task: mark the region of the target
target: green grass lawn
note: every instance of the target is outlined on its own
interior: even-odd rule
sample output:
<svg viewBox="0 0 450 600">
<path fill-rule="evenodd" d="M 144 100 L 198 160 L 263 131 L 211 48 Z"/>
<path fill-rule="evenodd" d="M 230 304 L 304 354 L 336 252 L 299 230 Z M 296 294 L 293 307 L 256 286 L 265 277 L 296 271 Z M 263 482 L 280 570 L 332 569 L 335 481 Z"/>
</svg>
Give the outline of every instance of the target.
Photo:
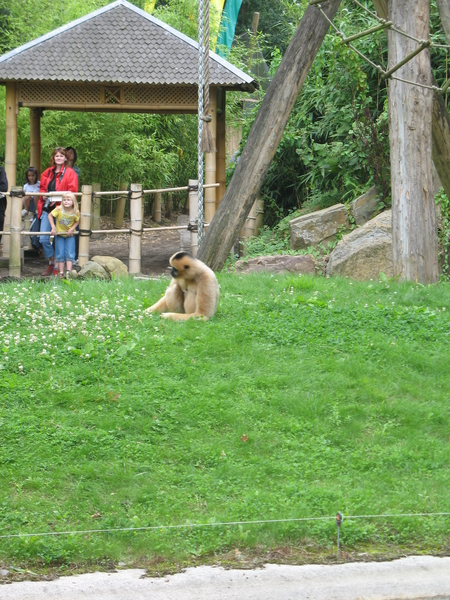
<svg viewBox="0 0 450 600">
<path fill-rule="evenodd" d="M 333 516 L 340 509 L 346 516 L 450 511 L 450 284 L 428 287 L 386 282 L 361 283 L 313 277 L 222 274 L 220 307 L 213 321 L 176 323 L 142 314 L 164 292 L 167 281 L 59 282 L 0 284 L 0 536 L 9 534 Z M 42 537 L 0 538 L 0 564 L 63 565 L 109 560 L 135 563 L 160 557 L 165 560 L 200 558 L 238 548 L 263 549 L 313 546 L 330 550 L 337 538 L 334 520 L 252 524 Z M 449 550 L 450 517 L 436 517 L 344 520 L 341 537 L 344 548 L 421 547 L 438 553 Z"/>
</svg>

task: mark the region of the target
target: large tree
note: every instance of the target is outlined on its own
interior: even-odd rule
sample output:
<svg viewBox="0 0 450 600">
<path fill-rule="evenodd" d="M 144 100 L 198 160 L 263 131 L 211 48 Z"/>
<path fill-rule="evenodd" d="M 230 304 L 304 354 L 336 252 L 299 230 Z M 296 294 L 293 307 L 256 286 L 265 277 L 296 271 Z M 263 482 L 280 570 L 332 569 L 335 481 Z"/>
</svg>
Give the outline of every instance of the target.
<svg viewBox="0 0 450 600">
<path fill-rule="evenodd" d="M 305 12 L 297 30 L 269 87 L 256 118 L 229 186 L 206 233 L 197 256 L 215 270 L 220 270 L 227 258 L 260 188 L 278 146 L 290 113 L 315 57 L 329 28 L 329 23 L 316 6 L 309 6 Z M 334 18 L 341 0 L 330 0 L 322 5 L 329 19 Z"/>
<path fill-rule="evenodd" d="M 424 283 L 434 282 L 438 280 L 437 227 L 432 178 L 432 122 L 433 90 L 408 82 L 414 82 L 431 87 L 432 78 L 429 52 L 427 48 L 412 58 L 396 72 L 397 79 L 392 79 L 389 84 L 390 141 L 394 275 L 402 279 Z M 398 64 L 416 49 L 419 43 L 414 40 L 429 40 L 429 0 L 416 0 L 413 4 L 408 0 L 390 0 L 388 16 L 397 28 L 407 33 L 410 38 L 394 30 L 388 31 L 389 55 L 389 69 Z"/>
</svg>

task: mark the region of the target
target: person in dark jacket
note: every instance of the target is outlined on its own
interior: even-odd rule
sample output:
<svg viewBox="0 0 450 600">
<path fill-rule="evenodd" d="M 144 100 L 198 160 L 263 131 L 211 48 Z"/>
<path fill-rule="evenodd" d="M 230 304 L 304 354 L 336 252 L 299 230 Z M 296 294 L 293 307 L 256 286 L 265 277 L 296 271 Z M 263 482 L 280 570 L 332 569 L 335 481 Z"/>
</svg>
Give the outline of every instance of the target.
<svg viewBox="0 0 450 600">
<path fill-rule="evenodd" d="M 4 193 L 8 191 L 8 183 L 6 173 L 4 168 L 0 165 L 0 232 L 3 231 L 5 215 L 7 203 L 6 195 L 5 197 Z M 2 240 L 2 236 L 0 234 L 0 244 Z"/>
<path fill-rule="evenodd" d="M 62 198 L 62 192 L 69 191 L 74 193 L 78 192 L 78 178 L 76 172 L 67 165 L 68 161 L 65 148 L 57 147 L 53 152 L 51 158 L 51 166 L 41 174 L 40 187 L 40 193 L 51 192 L 61 192 L 61 197 L 40 197 L 38 204 L 37 211 L 41 222 L 40 233 L 46 232 L 50 233 L 51 229 L 48 217 L 48 213 L 61 204 Z M 58 271 L 55 266 L 54 249 L 52 244 L 48 235 L 39 237 L 46 257 L 49 260 L 49 264 L 43 275 L 58 275 Z"/>
</svg>

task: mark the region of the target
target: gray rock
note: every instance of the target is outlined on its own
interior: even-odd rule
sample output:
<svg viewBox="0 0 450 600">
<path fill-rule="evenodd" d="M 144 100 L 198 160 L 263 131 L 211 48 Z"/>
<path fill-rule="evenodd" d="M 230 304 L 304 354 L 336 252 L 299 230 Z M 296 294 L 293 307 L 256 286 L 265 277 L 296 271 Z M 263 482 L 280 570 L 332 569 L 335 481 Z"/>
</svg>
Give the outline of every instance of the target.
<svg viewBox="0 0 450 600">
<path fill-rule="evenodd" d="M 373 186 L 367 192 L 350 203 L 349 210 L 355 221 L 356 225 L 360 226 L 363 225 L 374 217 L 379 211 L 380 191 L 377 187 Z"/>
<path fill-rule="evenodd" d="M 331 252 L 326 272 L 330 276 L 336 275 L 347 276 L 361 280 L 377 279 L 382 271 L 388 278 L 393 276 L 392 224 L 392 214 L 389 210 L 382 213 L 361 227 L 354 230 L 340 240 L 335 249 Z"/>
<path fill-rule="evenodd" d="M 349 220 L 346 208 L 343 204 L 338 204 L 331 207 L 305 215 L 301 216 L 290 221 L 289 225 L 290 233 L 290 246 L 294 249 L 306 249 L 309 247 L 315 247 L 322 243 L 327 243 L 333 241 L 340 230 L 349 228 Z"/>
<path fill-rule="evenodd" d="M 9 575 L 9 571 L 6 569 L 0 569 L 0 576 L 3 577 L 7 577 Z"/>
<path fill-rule="evenodd" d="M 265 256 L 249 259 L 242 259 L 236 262 L 235 267 L 236 272 L 247 274 L 248 273 L 264 271 L 275 272 L 288 272 L 306 274 L 315 274 L 315 264 L 311 256 L 307 255 L 292 256 L 288 255 L 275 255 L 273 256 Z"/>
<path fill-rule="evenodd" d="M 93 278 L 109 280 L 110 276 L 108 272 L 99 264 L 93 261 L 87 261 L 78 274 L 78 278 Z"/>
<path fill-rule="evenodd" d="M 91 261 L 95 262 L 104 268 L 111 276 L 119 277 L 128 276 L 128 270 L 125 264 L 117 258 L 108 256 L 93 256 Z"/>
</svg>

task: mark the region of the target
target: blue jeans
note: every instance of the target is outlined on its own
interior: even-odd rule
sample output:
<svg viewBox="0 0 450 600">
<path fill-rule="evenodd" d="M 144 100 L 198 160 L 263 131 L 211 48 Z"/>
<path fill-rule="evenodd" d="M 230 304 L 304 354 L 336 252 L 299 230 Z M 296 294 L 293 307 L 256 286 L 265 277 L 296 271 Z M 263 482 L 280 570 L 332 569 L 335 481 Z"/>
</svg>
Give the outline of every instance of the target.
<svg viewBox="0 0 450 600">
<path fill-rule="evenodd" d="M 56 258 L 56 262 L 66 262 L 64 261 L 74 262 L 75 258 L 75 237 L 65 237 L 57 235 L 55 239 Z"/>
<path fill-rule="evenodd" d="M 49 236 L 40 236 L 39 240 L 43 248 L 45 257 L 48 259 L 54 256 L 55 253 L 53 245 L 50 241 Z M 41 219 L 41 223 L 40 232 L 42 233 L 51 231 L 51 228 L 48 217 L 48 213 L 42 211 Z"/>
</svg>

